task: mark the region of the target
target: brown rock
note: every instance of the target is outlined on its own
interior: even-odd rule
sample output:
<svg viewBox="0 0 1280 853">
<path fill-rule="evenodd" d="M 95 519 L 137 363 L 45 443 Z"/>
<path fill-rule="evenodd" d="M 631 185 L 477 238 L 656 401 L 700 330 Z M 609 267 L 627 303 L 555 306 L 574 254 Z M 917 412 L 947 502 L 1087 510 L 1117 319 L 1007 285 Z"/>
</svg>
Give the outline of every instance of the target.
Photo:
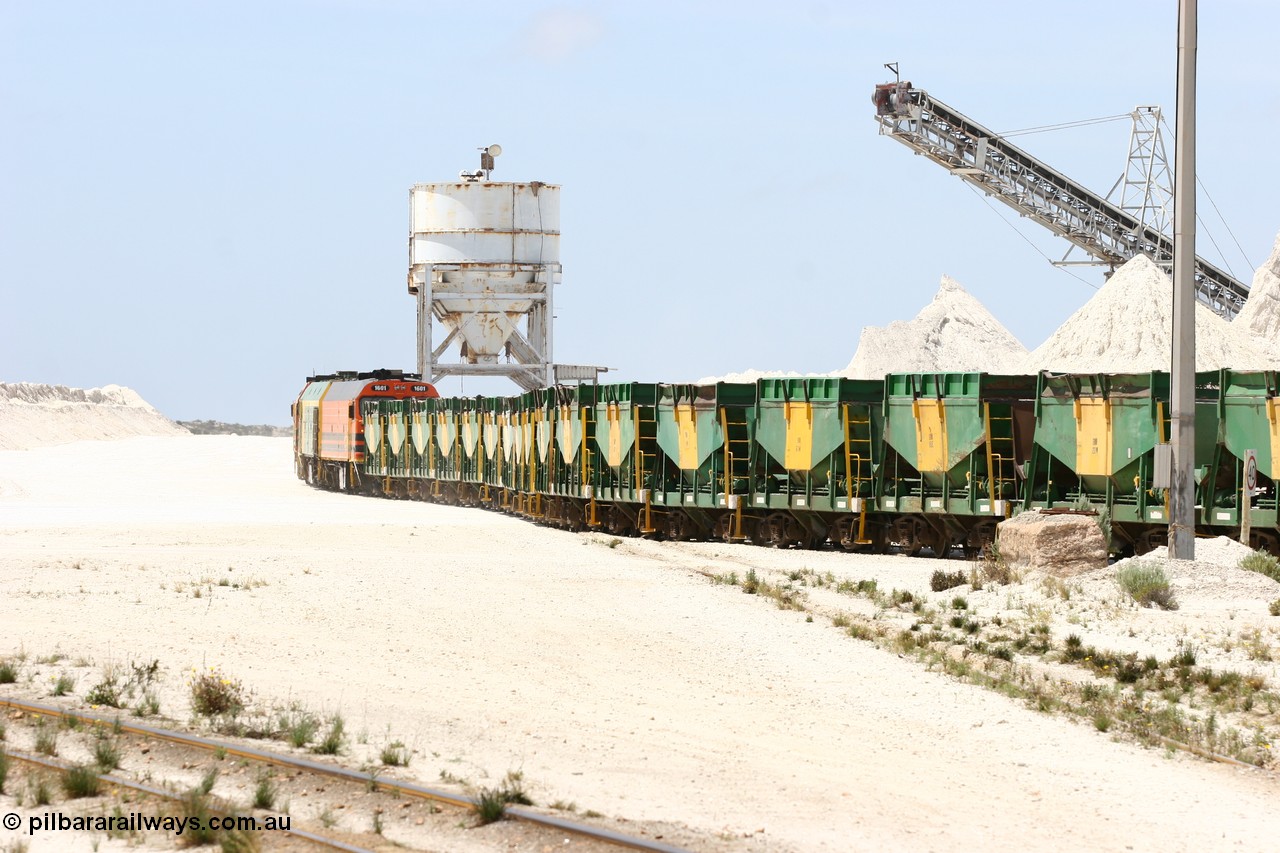
<svg viewBox="0 0 1280 853">
<path fill-rule="evenodd" d="M 1067 577 L 1107 565 L 1108 556 L 1106 544 L 1095 515 L 1045 514 L 1033 511 L 1020 514 L 999 524 L 997 534 L 1000 557 L 1014 571 L 1042 571 L 1057 577 Z"/>
</svg>

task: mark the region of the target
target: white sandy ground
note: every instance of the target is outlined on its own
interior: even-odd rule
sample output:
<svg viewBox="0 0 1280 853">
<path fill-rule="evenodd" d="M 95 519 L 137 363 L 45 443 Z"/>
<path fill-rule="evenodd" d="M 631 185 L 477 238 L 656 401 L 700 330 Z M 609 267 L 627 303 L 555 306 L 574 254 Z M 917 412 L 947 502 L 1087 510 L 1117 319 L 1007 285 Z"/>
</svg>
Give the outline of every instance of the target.
<svg viewBox="0 0 1280 853">
<path fill-rule="evenodd" d="M 317 710 L 344 712 L 352 733 L 366 736 L 349 759 L 398 737 L 417 750 L 407 775 L 437 784 L 441 770 L 482 783 L 521 768 L 538 802 L 560 800 L 629 820 L 678 822 L 711 841 L 736 836 L 742 849 L 801 851 L 1275 850 L 1280 836 L 1280 785 L 1274 772 L 1242 769 L 1134 745 L 938 673 L 849 637 L 820 616 L 813 622 L 698 573 L 810 567 L 924 593 L 939 561 L 628 540 L 610 548 L 608 537 L 565 533 L 485 511 L 336 495 L 311 490 L 294 479 L 287 438 L 142 437 L 0 453 L 0 654 L 64 652 L 80 696 L 95 682 L 98 670 L 72 666 L 73 659 L 90 655 L 96 663 L 159 660 L 165 668 L 164 713 L 186 720 L 185 671 L 214 664 L 253 687 L 260 702 L 300 701 Z M 1276 646 L 1275 627 L 1262 599 L 1220 600 L 1184 583 L 1182 609 L 1171 613 L 1122 607 L 1099 575 L 1099 594 L 1055 605 L 1053 633 L 1074 631 L 1103 648 L 1146 639 L 1145 649 L 1193 638 L 1203 661 L 1249 660 L 1218 641 L 1255 628 Z M 968 594 L 975 608 L 1017 609 L 1030 587 Z M 1280 683 L 1275 663 L 1251 665 Z M 839 596 L 814 590 L 815 607 Z"/>
</svg>

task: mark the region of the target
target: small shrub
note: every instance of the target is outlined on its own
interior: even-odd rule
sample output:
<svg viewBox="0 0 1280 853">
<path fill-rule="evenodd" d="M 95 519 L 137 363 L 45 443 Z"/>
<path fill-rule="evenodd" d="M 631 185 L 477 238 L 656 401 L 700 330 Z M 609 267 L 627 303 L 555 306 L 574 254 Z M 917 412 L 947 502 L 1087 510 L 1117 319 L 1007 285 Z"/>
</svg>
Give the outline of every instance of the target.
<svg viewBox="0 0 1280 853">
<path fill-rule="evenodd" d="M 181 802 L 182 816 L 188 819 L 189 824 L 182 836 L 182 843 L 187 846 L 204 846 L 217 842 L 219 833 L 211 826 L 214 815 L 207 794 L 195 789 L 188 793 Z"/>
<path fill-rule="evenodd" d="M 957 596 L 952 599 L 951 605 L 953 609 L 960 610 L 968 610 L 968 601 L 963 597 Z"/>
<path fill-rule="evenodd" d="M 1239 568 L 1263 574 L 1275 580 L 1280 581 L 1280 559 L 1265 552 L 1259 550 L 1243 558 L 1239 564 Z"/>
<path fill-rule="evenodd" d="M 42 723 L 37 726 L 35 737 L 35 748 L 37 752 L 49 756 L 57 756 L 57 732 L 55 728 L 46 726 Z"/>
<path fill-rule="evenodd" d="M 85 701 L 92 706 L 105 706 L 115 708 L 122 708 L 122 692 L 117 678 L 113 675 L 107 675 L 85 694 Z"/>
<path fill-rule="evenodd" d="M 159 697 L 154 690 L 146 689 L 138 703 L 134 708 L 134 712 L 135 716 L 140 717 L 157 716 L 160 712 L 161 706 Z"/>
<path fill-rule="evenodd" d="M 108 738 L 103 737 L 96 740 L 94 747 L 94 760 L 99 769 L 103 772 L 109 772 L 120 766 L 120 752 L 116 742 Z"/>
<path fill-rule="evenodd" d="M 524 788 L 524 780 L 522 771 L 508 771 L 501 785 L 502 790 L 507 803 L 511 804 L 531 806 L 535 803 L 527 794 Z"/>
<path fill-rule="evenodd" d="M 69 674 L 63 673 L 56 680 L 53 690 L 53 695 L 58 697 L 67 695 L 74 687 L 75 683 L 75 678 Z"/>
<path fill-rule="evenodd" d="M 479 825 L 485 825 L 503 819 L 508 805 L 533 805 L 533 801 L 524 790 L 522 771 L 509 771 L 498 786 L 491 788 L 482 788 L 476 793 L 474 808 L 477 814 Z"/>
<path fill-rule="evenodd" d="M 745 594 L 757 594 L 760 585 L 759 580 L 754 568 L 748 570 L 747 574 L 742 584 L 742 589 Z"/>
<path fill-rule="evenodd" d="M 11 659 L 0 660 L 0 684 L 9 684 L 16 683 L 18 675 L 18 665 Z"/>
<path fill-rule="evenodd" d="M 976 572 L 983 580 L 1002 585 L 1008 585 L 1019 581 L 1020 577 L 1003 557 L 1000 551 L 998 542 L 992 542 L 983 547 L 979 565 L 980 571 Z"/>
<path fill-rule="evenodd" d="M 202 795 L 208 795 L 212 790 L 216 782 L 218 775 L 218 770 L 215 766 L 204 773 L 200 782 L 196 787 L 195 791 Z"/>
<path fill-rule="evenodd" d="M 1197 659 L 1197 652 L 1195 646 L 1182 646 L 1178 652 L 1170 661 L 1170 666 L 1175 667 L 1192 667 L 1196 665 Z"/>
<path fill-rule="evenodd" d="M 99 777 L 93 769 L 84 765 L 76 765 L 67 770 L 62 779 L 62 786 L 69 798 L 73 799 L 96 796 L 101 792 L 101 782 Z"/>
<path fill-rule="evenodd" d="M 1096 729 L 1101 732 L 1107 732 L 1111 726 L 1113 720 L 1104 712 L 1099 712 L 1094 715 L 1093 720 Z"/>
<path fill-rule="evenodd" d="M 1113 528 L 1111 510 L 1110 506 L 1104 506 L 1099 509 L 1097 517 L 1097 523 L 1103 536 L 1108 552 L 1112 551 L 1113 537 Z"/>
<path fill-rule="evenodd" d="M 32 805 L 40 806 L 49 805 L 52 801 L 52 793 L 47 778 L 42 774 L 38 774 L 34 777 L 28 777 L 28 790 L 29 800 Z"/>
<path fill-rule="evenodd" d="M 258 778 L 253 799 L 254 808 L 266 810 L 273 808 L 278 789 L 272 782 L 269 774 L 264 772 Z"/>
<path fill-rule="evenodd" d="M 219 669 L 211 668 L 208 672 L 193 675 L 190 685 L 190 691 L 192 711 L 198 716 L 213 717 L 224 716 L 234 718 L 244 710 L 245 704 L 244 689 L 240 680 L 228 678 Z"/>
<path fill-rule="evenodd" d="M 1123 590 L 1136 602 L 1144 606 L 1154 605 L 1166 610 L 1177 609 L 1178 605 L 1163 569 L 1159 565 L 1137 561 L 1126 565 L 1117 572 L 1117 581 Z"/>
<path fill-rule="evenodd" d="M 1280 616 L 1280 599 L 1277 599 L 1269 604 L 1269 611 L 1272 616 Z"/>
<path fill-rule="evenodd" d="M 9 758 L 6 751 L 0 747 L 0 794 L 4 793 L 5 786 L 9 765 Z"/>
<path fill-rule="evenodd" d="M 279 714 L 277 723 L 280 729 L 284 731 L 290 744 L 298 749 L 306 746 L 314 739 L 320 728 L 320 720 L 313 714 L 295 705 L 287 710 Z"/>
<path fill-rule="evenodd" d="M 410 762 L 410 751 L 401 741 L 397 740 L 383 747 L 380 754 L 381 763 L 388 766 L 407 766 Z"/>
<path fill-rule="evenodd" d="M 339 715 L 335 715 L 332 719 L 328 730 L 320 741 L 312 750 L 318 754 L 329 755 L 336 755 L 340 753 L 345 741 L 345 724 L 343 718 Z"/>
<path fill-rule="evenodd" d="M 504 819 L 507 802 L 502 797 L 500 790 L 495 788 L 482 788 L 477 793 L 475 798 L 474 809 L 477 815 L 478 825 L 487 825 Z"/>
<path fill-rule="evenodd" d="M 966 584 L 967 580 L 964 572 L 959 571 L 953 572 L 947 572 L 940 570 L 935 570 L 931 576 L 930 585 L 932 591 L 939 592 L 951 589 Z"/>
</svg>

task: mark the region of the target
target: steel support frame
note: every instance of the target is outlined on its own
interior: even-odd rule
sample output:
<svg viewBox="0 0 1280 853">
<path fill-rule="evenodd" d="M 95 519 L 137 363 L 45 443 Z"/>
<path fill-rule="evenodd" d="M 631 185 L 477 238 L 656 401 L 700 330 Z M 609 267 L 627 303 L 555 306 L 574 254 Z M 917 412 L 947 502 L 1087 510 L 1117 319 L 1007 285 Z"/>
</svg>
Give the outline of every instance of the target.
<svg viewBox="0 0 1280 853">
<path fill-rule="evenodd" d="M 513 329 L 506 344 L 513 362 L 480 364 L 441 362 L 441 358 L 458 335 L 458 329 L 447 321 L 439 304 L 444 300 L 478 299 L 475 294 L 450 290 L 448 285 L 436 279 L 446 272 L 460 267 L 447 264 L 425 264 L 411 270 L 410 290 L 415 290 L 417 323 L 417 370 L 426 382 L 434 382 L 449 376 L 498 376 L 510 378 L 525 392 L 552 385 L 556 379 L 552 348 L 553 291 L 560 269 L 559 264 L 539 264 L 534 273 L 534 281 L 542 285 L 542 291 L 534 293 L 484 293 L 482 301 L 491 305 L 506 302 L 533 302 L 526 313 L 526 333 Z M 433 326 L 437 321 L 449 328 L 444 340 L 433 348 Z"/>
</svg>

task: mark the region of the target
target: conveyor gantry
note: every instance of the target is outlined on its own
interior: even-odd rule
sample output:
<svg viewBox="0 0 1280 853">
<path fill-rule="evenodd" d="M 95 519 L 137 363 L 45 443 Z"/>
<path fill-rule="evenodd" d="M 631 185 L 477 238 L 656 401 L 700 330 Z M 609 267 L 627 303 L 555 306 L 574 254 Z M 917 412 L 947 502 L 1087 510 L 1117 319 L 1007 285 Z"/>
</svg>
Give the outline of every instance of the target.
<svg viewBox="0 0 1280 853">
<path fill-rule="evenodd" d="M 877 85 L 873 97 L 881 135 L 888 135 L 1057 234 L 1111 269 L 1142 253 L 1168 269 L 1173 255 L 1172 238 L 1146 225 L 1117 206 L 1080 185 L 906 81 Z M 1197 256 L 1195 270 L 1197 299 L 1229 320 L 1239 312 L 1249 293 L 1247 286 L 1219 268 Z"/>
</svg>

